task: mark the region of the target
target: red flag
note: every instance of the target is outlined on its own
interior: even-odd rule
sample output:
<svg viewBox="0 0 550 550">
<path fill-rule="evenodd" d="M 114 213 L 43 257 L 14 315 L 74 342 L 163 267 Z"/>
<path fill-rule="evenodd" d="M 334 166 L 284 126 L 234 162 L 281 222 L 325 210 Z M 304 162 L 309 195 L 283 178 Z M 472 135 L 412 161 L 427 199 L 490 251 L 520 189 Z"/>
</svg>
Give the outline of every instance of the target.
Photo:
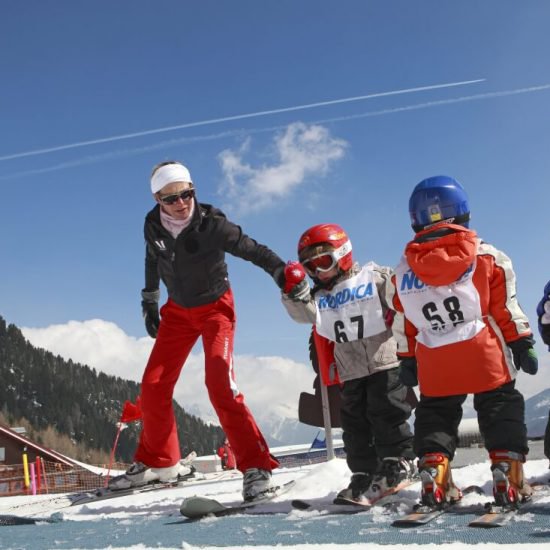
<svg viewBox="0 0 550 550">
<path fill-rule="evenodd" d="M 141 419 L 142 415 L 140 405 L 140 400 L 139 395 L 135 404 L 129 401 L 125 401 L 120 419 L 120 422 L 126 423 L 134 421 Z"/>
<path fill-rule="evenodd" d="M 318 334 L 315 327 L 313 327 L 313 338 L 318 361 L 319 370 L 322 383 L 326 386 L 336 385 L 340 383 L 334 357 L 334 342 Z"/>
</svg>

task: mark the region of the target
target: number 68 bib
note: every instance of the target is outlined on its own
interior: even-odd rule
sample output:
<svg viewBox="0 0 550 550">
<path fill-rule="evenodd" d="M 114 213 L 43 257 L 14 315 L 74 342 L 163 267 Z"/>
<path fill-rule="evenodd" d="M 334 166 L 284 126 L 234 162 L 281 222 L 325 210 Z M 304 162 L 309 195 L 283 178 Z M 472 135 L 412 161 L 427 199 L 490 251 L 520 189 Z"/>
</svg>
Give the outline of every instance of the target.
<svg viewBox="0 0 550 550">
<path fill-rule="evenodd" d="M 358 274 L 335 285 L 330 291 L 326 290 L 319 291 L 314 295 L 317 307 L 316 328 L 318 333 L 330 340 L 339 343 L 361 339 L 378 334 L 386 330 L 386 326 L 383 318 L 382 307 L 373 275 L 372 268 L 374 264 L 370 262 L 364 266 Z"/>
<path fill-rule="evenodd" d="M 403 258 L 395 271 L 397 291 L 406 317 L 418 330 L 417 341 L 428 347 L 433 348 L 471 339 L 485 327 L 482 317 L 479 294 L 473 283 L 472 277 L 475 270 L 475 264 L 455 282 L 449 285 L 431 286 L 424 283 L 412 272 L 405 258 Z"/>
</svg>

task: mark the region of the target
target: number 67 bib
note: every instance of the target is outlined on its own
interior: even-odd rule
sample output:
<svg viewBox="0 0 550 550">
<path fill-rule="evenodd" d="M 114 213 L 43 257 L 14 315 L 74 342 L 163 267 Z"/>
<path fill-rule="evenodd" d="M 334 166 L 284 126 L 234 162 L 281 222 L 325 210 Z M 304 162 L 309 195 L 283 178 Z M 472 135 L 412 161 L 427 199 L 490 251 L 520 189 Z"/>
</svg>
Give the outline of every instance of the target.
<svg viewBox="0 0 550 550">
<path fill-rule="evenodd" d="M 372 270 L 374 264 L 370 262 L 364 266 L 358 274 L 335 285 L 330 291 L 326 290 L 317 291 L 315 298 L 317 307 L 316 328 L 318 333 L 328 339 L 335 342 L 340 343 L 366 338 L 385 331 L 386 327 L 383 317 L 382 308 Z"/>
<path fill-rule="evenodd" d="M 434 348 L 471 339 L 485 327 L 482 317 L 479 294 L 473 283 L 472 279 L 475 268 L 475 263 L 456 281 L 450 285 L 432 286 L 424 283 L 412 271 L 404 257 L 395 271 L 397 291 L 406 317 L 418 330 L 417 341 L 430 348 Z"/>
</svg>

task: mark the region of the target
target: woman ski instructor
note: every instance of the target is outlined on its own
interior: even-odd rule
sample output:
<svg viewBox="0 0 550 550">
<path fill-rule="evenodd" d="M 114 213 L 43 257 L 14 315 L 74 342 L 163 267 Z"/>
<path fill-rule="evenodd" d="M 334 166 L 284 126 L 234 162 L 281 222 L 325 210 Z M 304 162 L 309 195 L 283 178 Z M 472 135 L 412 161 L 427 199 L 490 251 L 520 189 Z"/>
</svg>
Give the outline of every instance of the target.
<svg viewBox="0 0 550 550">
<path fill-rule="evenodd" d="M 142 430 L 133 463 L 126 473 L 110 482 L 113 490 L 142 485 L 158 480 L 167 481 L 189 473 L 189 469 L 180 463 L 180 449 L 172 403 L 173 391 L 183 366 L 198 338 L 202 337 L 205 359 L 205 380 L 210 400 L 235 454 L 238 469 L 243 472 L 243 499 L 253 500 L 272 489 L 271 470 L 278 465 L 236 385 L 232 357 L 236 318 L 232 292 L 229 284 L 225 253 L 250 261 L 271 275 L 280 288 L 284 287 L 284 262 L 273 251 L 244 234 L 239 226 L 229 221 L 219 209 L 197 201 L 193 182 L 189 170 L 177 161 L 159 163 L 152 171 L 151 188 L 156 205 L 146 216 L 144 229 L 146 244 L 145 271 L 145 287 L 142 292 L 142 306 L 147 333 L 156 340 L 143 375 L 141 386 Z M 159 310 L 160 280 L 166 285 L 169 300 Z"/>
</svg>

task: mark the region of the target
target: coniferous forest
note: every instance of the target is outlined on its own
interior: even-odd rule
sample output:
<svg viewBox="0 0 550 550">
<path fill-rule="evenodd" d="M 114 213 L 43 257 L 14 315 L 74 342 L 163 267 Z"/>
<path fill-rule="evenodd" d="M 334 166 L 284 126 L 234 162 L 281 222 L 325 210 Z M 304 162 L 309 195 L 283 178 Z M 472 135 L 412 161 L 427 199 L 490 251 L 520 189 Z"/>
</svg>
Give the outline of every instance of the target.
<svg viewBox="0 0 550 550">
<path fill-rule="evenodd" d="M 9 426 L 22 425 L 27 428 L 27 436 L 33 440 L 75 459 L 99 464 L 107 461 L 114 441 L 123 404 L 127 400 L 134 402 L 139 394 L 139 384 L 99 372 L 92 368 L 64 359 L 49 352 L 31 345 L 16 326 L 12 324 L 7 325 L 4 319 L 0 318 L 0 421 Z M 174 402 L 182 455 L 195 451 L 199 455 L 210 454 L 219 447 L 224 438 L 221 428 L 206 424 L 200 419 L 185 412 L 178 404 Z M 123 462 L 131 462 L 139 434 L 139 422 L 134 422 L 121 432 L 115 460 Z"/>
</svg>

